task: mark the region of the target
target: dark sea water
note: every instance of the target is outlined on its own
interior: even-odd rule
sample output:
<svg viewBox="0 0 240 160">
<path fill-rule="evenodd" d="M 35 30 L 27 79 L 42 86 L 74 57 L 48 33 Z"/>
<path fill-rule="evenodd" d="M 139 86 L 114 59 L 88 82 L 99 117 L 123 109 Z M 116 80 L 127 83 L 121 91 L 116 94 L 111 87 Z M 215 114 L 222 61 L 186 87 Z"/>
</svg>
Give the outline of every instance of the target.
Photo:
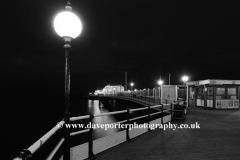
<svg viewBox="0 0 240 160">
<path fill-rule="evenodd" d="M 1 128 L 1 146 L 4 152 L 0 153 L 0 159 L 9 159 L 12 155 L 16 153 L 22 149 L 26 149 L 30 146 L 36 141 L 40 138 L 52 128 L 64 117 L 64 95 L 58 94 L 11 94 L 3 97 L 2 105 Z M 108 109 L 101 104 L 97 101 L 88 100 L 83 98 L 83 95 L 71 95 L 71 117 L 86 115 L 90 113 L 94 114 L 108 112 Z M 34 160 L 45 159 L 61 138 L 61 132 L 57 132 L 53 137 L 38 150 L 34 154 Z M 105 124 L 115 122 L 118 120 L 113 116 L 105 116 L 103 117 L 96 117 L 93 121 L 94 123 Z M 99 129 L 94 130 L 93 138 L 96 139 L 118 131 L 120 129 L 108 129 L 107 131 Z M 75 137 L 71 139 L 71 146 L 73 146 L 86 142 L 88 138 L 88 134 L 82 134 Z M 76 122 L 79 123 L 88 123 L 88 119 Z"/>
</svg>

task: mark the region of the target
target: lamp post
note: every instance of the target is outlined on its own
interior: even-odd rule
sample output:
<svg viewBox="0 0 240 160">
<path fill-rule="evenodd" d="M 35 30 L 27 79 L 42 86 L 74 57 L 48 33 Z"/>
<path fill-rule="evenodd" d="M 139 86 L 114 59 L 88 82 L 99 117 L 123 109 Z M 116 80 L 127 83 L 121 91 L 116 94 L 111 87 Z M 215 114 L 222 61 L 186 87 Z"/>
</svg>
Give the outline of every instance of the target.
<svg viewBox="0 0 240 160">
<path fill-rule="evenodd" d="M 188 80 L 189 79 L 188 76 L 184 76 L 183 75 L 182 80 L 184 84 L 184 89 L 185 97 L 185 101 L 187 97 L 186 93 L 187 95 L 186 90 L 186 83 Z"/>
<path fill-rule="evenodd" d="M 65 54 L 65 124 L 69 123 L 70 119 L 70 59 L 69 61 L 70 55 L 71 45 L 71 40 L 75 38 L 80 34 L 82 29 L 82 25 L 78 17 L 72 12 L 72 8 L 70 2 L 68 1 L 66 6 L 65 7 L 65 11 L 62 12 L 57 15 L 54 20 L 54 26 L 55 30 L 59 36 L 63 38 L 64 42 L 64 46 L 63 46 Z M 70 135 L 69 131 L 65 127 L 65 147 L 64 160 L 70 159 L 70 150 L 69 141 Z"/>
<path fill-rule="evenodd" d="M 159 94 L 160 100 L 160 105 L 161 103 L 161 98 L 162 94 L 161 96 L 162 88 L 163 81 L 162 80 L 159 80 L 158 83 L 160 86 L 160 90 Z"/>
<path fill-rule="evenodd" d="M 133 98 L 132 92 L 132 88 L 134 85 L 135 84 L 131 82 L 130 84 L 131 88 L 131 95 Z"/>
</svg>

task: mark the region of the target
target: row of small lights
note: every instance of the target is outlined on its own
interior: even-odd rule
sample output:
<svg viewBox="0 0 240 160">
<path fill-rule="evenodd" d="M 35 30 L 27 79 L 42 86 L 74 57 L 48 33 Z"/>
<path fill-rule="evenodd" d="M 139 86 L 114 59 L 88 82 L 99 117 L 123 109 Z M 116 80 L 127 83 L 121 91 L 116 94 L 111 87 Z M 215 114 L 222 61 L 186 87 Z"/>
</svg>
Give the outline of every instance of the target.
<svg viewBox="0 0 240 160">
<path fill-rule="evenodd" d="M 184 76 L 183 75 L 182 80 L 185 84 L 188 80 L 189 79 L 188 76 Z M 160 79 L 158 82 L 159 85 L 162 85 L 163 83 L 162 79 L 161 81 Z"/>
<path fill-rule="evenodd" d="M 184 76 L 183 75 L 182 80 L 184 83 L 185 84 L 188 80 L 189 79 L 188 76 Z M 161 81 L 160 79 L 158 82 L 159 85 L 162 85 L 163 83 L 162 79 Z M 131 92 L 132 90 L 132 86 L 133 88 L 134 84 L 132 81 L 130 84 L 131 88 Z M 134 91 L 137 91 L 137 89 L 134 89 Z M 115 91 L 115 88 L 112 89 Z M 143 90 L 145 90 L 144 88 Z M 111 92 L 111 89 L 110 90 Z M 90 94 L 91 94 L 91 93 L 90 92 Z"/>
<path fill-rule="evenodd" d="M 189 79 L 188 76 L 184 76 L 183 75 L 182 80 L 185 84 L 188 80 Z M 162 79 L 161 81 L 160 79 L 158 82 L 159 85 L 162 85 L 163 83 Z M 134 85 L 134 83 L 131 82 L 130 85 L 132 88 Z"/>
</svg>

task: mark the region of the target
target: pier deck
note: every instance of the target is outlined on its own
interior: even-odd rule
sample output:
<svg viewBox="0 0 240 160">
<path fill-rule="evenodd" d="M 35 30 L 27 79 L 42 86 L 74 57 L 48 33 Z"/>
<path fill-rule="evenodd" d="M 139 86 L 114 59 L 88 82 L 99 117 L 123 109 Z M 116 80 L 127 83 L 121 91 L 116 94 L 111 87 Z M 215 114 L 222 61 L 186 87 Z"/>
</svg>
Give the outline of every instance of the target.
<svg viewBox="0 0 240 160">
<path fill-rule="evenodd" d="M 166 129 L 165 131 L 162 129 L 157 129 L 151 132 L 146 133 L 133 139 L 132 142 L 125 142 L 117 146 L 96 155 L 98 160 L 103 160 L 107 159 L 116 160 L 164 160 L 180 159 L 187 160 L 193 160 L 231 159 L 236 160 L 240 158 L 240 154 L 239 150 L 240 146 L 240 110 L 203 110 L 202 108 L 190 107 L 184 120 L 173 120 L 172 123 L 180 125 L 181 124 L 196 124 L 197 121 L 200 125 L 200 129 Z"/>
</svg>

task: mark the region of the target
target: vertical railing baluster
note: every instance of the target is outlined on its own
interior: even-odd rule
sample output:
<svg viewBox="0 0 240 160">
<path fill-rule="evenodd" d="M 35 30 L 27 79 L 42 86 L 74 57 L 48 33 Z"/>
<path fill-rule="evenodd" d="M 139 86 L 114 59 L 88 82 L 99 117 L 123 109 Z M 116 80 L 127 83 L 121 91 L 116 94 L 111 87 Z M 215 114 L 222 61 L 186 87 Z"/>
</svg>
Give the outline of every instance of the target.
<svg viewBox="0 0 240 160">
<path fill-rule="evenodd" d="M 173 118 L 173 103 L 171 103 L 171 112 L 170 110 L 171 116 L 171 122 Z M 173 100 L 173 102 L 174 102 L 174 101 Z"/>
<path fill-rule="evenodd" d="M 129 118 L 130 110 L 128 107 L 127 112 L 127 116 L 126 114 L 127 122 L 126 135 L 126 140 L 127 142 L 131 142 L 131 140 L 129 134 Z"/>
<path fill-rule="evenodd" d="M 163 113 L 164 113 L 163 110 L 163 103 L 162 105 L 161 110 L 162 114 L 161 112 L 162 115 L 161 120 L 161 124 L 163 124 L 163 116 L 164 118 Z"/>
<path fill-rule="evenodd" d="M 88 145 L 89 143 L 88 154 L 89 158 L 87 159 L 96 159 L 96 158 L 93 152 L 93 135 L 92 137 L 93 133 L 92 123 L 94 116 L 93 114 L 90 114 L 89 121 L 90 126 L 91 124 L 89 134 L 89 140 Z"/>
<path fill-rule="evenodd" d="M 150 106 L 148 106 L 148 132 L 151 132 L 152 131 L 150 127 L 149 128 L 150 124 Z"/>
<path fill-rule="evenodd" d="M 150 104 L 150 96 L 148 96 L 149 106 Z"/>
</svg>

